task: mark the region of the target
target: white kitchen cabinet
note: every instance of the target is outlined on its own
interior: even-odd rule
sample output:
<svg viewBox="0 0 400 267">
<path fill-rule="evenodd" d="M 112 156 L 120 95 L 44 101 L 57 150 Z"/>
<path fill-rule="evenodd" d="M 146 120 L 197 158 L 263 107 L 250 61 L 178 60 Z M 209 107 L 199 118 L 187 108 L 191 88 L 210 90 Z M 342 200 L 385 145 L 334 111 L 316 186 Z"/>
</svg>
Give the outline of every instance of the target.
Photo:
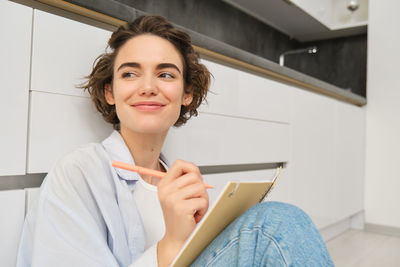
<svg viewBox="0 0 400 267">
<path fill-rule="evenodd" d="M 335 150 L 335 168 L 336 172 L 334 177 L 335 185 L 334 189 L 335 193 L 335 199 L 334 197 L 335 207 L 334 216 L 337 221 L 341 220 L 362 211 L 364 206 L 364 184 L 365 140 L 365 109 L 349 104 L 337 101 L 336 105 Z"/>
<path fill-rule="evenodd" d="M 271 80 L 246 72 L 239 72 L 239 87 L 238 98 L 239 100 L 237 108 L 240 115 L 245 117 L 270 121 L 286 123 L 290 123 L 290 107 L 292 87 L 284 83 Z"/>
<path fill-rule="evenodd" d="M 108 31 L 92 26 L 38 10 L 35 10 L 34 15 L 33 43 L 32 54 L 32 67 L 31 90 L 38 91 L 80 96 L 87 95 L 83 90 L 75 87 L 85 81 L 83 78 L 90 74 L 94 60 L 101 54 L 105 52 L 106 45 L 111 33 Z"/>
<path fill-rule="evenodd" d="M 202 60 L 213 76 L 209 94 L 207 98 L 209 103 L 204 105 L 199 109 L 203 112 L 239 117 L 278 122 L 289 123 L 290 111 L 290 101 L 293 88 L 291 86 L 243 71 L 209 61 Z"/>
<path fill-rule="evenodd" d="M 1 37 L 0 48 L 0 62 L 1 84 L 0 90 L 1 94 L 0 113 L 0 175 L 18 175 L 25 174 L 26 158 L 27 125 L 28 117 L 29 87 L 30 58 L 31 42 L 32 13 L 32 9 L 25 6 L 8 1 L 0 0 L 0 33 Z"/>
<path fill-rule="evenodd" d="M 35 206 L 39 199 L 40 193 L 40 188 L 36 187 L 37 188 L 27 188 L 23 189 L 25 190 L 26 202 L 25 200 L 26 205 L 25 210 L 25 217 L 29 210 L 31 209 Z"/>
<path fill-rule="evenodd" d="M 281 171 L 280 175 L 276 181 L 274 188 L 273 188 L 268 197 L 267 200 L 274 201 L 279 201 L 281 202 L 290 203 L 291 183 L 292 183 L 291 179 L 290 170 L 286 167 L 281 170 Z"/>
<path fill-rule="evenodd" d="M 28 162 L 27 173 L 41 173 L 48 172 L 56 161 L 62 156 L 78 147 L 87 143 L 101 141 L 111 133 L 112 129 L 112 125 L 105 122 L 98 111 L 94 107 L 89 98 L 84 97 L 70 96 L 40 92 L 31 92 L 30 119 L 29 125 L 30 129 L 29 136 Z"/>
<path fill-rule="evenodd" d="M 215 202 L 220 193 L 224 188 L 227 182 L 232 181 L 240 182 L 243 181 L 259 181 L 272 180 L 276 172 L 276 169 L 269 169 L 267 170 L 257 170 L 251 171 L 231 172 L 225 173 L 209 174 L 203 175 L 204 181 L 215 187 L 211 190 L 208 190 L 210 206 Z M 287 173 L 287 169 L 283 169 L 277 181 L 275 186 L 266 199 L 266 201 L 276 201 L 287 202 L 288 193 L 286 185 L 284 186 L 286 182 L 288 177 Z"/>
<path fill-rule="evenodd" d="M 204 59 L 200 61 L 205 65 L 212 75 L 211 79 L 210 90 L 207 96 L 207 102 L 200 107 L 200 111 L 204 112 L 227 115 L 234 115 L 236 112 L 237 103 L 239 100 L 237 95 L 239 87 L 239 70 L 229 67 Z"/>
<path fill-rule="evenodd" d="M 338 30 L 355 27 L 366 26 L 368 25 L 368 0 L 357 0 L 358 5 L 358 9 L 354 12 L 348 11 L 347 5 L 351 2 L 348 0 L 332 0 L 332 17 L 330 27 L 333 30 Z"/>
<path fill-rule="evenodd" d="M 0 191 L 0 214 L 1 218 L 0 223 L 0 249 L 1 253 L 0 262 L 0 266 L 5 267 L 12 267 L 16 266 L 17 253 L 24 220 L 25 206 L 25 190 L 6 190 L 4 191 Z"/>
<path fill-rule="evenodd" d="M 368 22 L 368 0 L 357 0 L 358 8 L 355 12 L 351 12 L 347 7 L 351 1 L 347 0 L 291 0 L 295 5 L 307 13 L 315 19 L 322 23 L 332 31 L 351 28 L 355 27 L 366 26 Z"/>
<path fill-rule="evenodd" d="M 337 0 L 291 0 L 296 6 L 303 10 L 314 18 L 322 23 L 327 26 L 331 25 L 332 21 L 332 17 L 334 1 L 339 1 Z"/>
<path fill-rule="evenodd" d="M 179 158 L 180 159 L 191 161 L 201 166 L 214 165 L 284 162 L 288 161 L 290 157 L 290 129 L 289 125 L 281 123 L 276 123 L 218 115 L 201 113 L 198 117 L 191 118 L 186 125 L 179 128 L 172 128 L 168 134 L 163 150 L 164 153 L 171 162 Z"/>
<path fill-rule="evenodd" d="M 365 112 L 362 108 L 313 93 L 300 90 L 294 92 L 292 116 L 292 158 L 288 165 L 291 176 L 291 202 L 301 207 L 311 216 L 319 229 L 349 217 L 363 210 L 365 130 Z"/>
<path fill-rule="evenodd" d="M 336 101 L 328 97 L 302 90 L 295 90 L 293 99 L 292 116 L 291 120 L 292 124 L 292 157 L 288 165 L 291 177 L 291 202 L 304 210 L 311 217 L 318 228 L 324 227 L 334 222 L 335 198 L 335 147 L 335 107 Z"/>
</svg>

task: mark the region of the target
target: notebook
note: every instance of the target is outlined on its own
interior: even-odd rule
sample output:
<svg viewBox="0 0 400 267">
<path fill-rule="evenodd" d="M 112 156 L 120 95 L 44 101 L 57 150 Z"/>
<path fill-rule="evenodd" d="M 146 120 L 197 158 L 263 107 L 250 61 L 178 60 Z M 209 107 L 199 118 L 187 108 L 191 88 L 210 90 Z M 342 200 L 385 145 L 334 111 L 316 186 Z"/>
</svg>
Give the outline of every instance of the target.
<svg viewBox="0 0 400 267">
<path fill-rule="evenodd" d="M 279 167 L 272 181 L 258 181 L 232 182 L 228 182 L 213 205 L 202 220 L 196 227 L 170 266 L 175 267 L 188 267 L 214 239 L 221 232 L 232 222 L 248 209 L 254 205 L 263 201 L 267 196 L 273 187 L 281 171 L 282 167 Z"/>
</svg>

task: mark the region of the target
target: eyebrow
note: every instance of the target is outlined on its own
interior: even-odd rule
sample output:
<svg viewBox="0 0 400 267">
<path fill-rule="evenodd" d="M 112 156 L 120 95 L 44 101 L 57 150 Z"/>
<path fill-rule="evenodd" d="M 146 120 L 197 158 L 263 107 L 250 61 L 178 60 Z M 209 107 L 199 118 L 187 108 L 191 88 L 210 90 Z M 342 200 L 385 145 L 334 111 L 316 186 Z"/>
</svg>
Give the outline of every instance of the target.
<svg viewBox="0 0 400 267">
<path fill-rule="evenodd" d="M 174 64 L 170 63 L 161 63 L 157 65 L 156 70 L 158 70 L 168 68 L 172 68 L 176 69 L 180 74 L 181 72 L 178 67 Z M 121 68 L 128 67 L 140 68 L 142 66 L 139 63 L 135 62 L 125 62 L 118 67 L 117 71 L 119 71 Z"/>
<path fill-rule="evenodd" d="M 140 68 L 140 64 L 135 62 L 126 62 L 122 64 L 118 67 L 117 71 L 118 71 L 122 68 L 127 67 L 133 67 Z"/>
</svg>

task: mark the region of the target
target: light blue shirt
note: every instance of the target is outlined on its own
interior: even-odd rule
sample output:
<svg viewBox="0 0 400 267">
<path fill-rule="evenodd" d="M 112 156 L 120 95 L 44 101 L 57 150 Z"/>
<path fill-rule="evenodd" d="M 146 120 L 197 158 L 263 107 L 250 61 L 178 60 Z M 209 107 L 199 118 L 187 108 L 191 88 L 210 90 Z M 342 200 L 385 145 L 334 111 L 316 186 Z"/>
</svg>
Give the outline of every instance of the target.
<svg viewBox="0 0 400 267">
<path fill-rule="evenodd" d="M 144 251 L 145 234 L 143 225 L 133 197 L 132 192 L 139 177 L 137 173 L 111 167 L 111 161 L 115 160 L 134 164 L 133 159 L 123 139 L 116 130 L 111 135 L 100 144 L 96 143 L 86 145 L 68 154 L 59 161 L 46 177 L 41 187 L 39 199 L 32 207 L 26 217 L 20 244 L 17 262 L 17 266 L 38 266 L 42 267 L 65 266 L 157 266 L 157 244 Z"/>
</svg>

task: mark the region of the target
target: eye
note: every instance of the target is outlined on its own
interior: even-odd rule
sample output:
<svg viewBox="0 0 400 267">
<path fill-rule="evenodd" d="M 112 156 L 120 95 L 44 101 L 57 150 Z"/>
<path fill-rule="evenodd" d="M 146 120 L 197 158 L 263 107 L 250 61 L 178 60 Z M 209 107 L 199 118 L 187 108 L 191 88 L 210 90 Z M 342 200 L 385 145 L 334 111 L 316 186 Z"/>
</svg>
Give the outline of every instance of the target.
<svg viewBox="0 0 400 267">
<path fill-rule="evenodd" d="M 162 78 L 169 79 L 173 79 L 174 77 L 171 73 L 165 72 L 161 73 L 160 76 Z"/>
<path fill-rule="evenodd" d="M 123 78 L 133 78 L 137 76 L 136 73 L 132 72 L 124 72 L 122 75 Z"/>
</svg>

